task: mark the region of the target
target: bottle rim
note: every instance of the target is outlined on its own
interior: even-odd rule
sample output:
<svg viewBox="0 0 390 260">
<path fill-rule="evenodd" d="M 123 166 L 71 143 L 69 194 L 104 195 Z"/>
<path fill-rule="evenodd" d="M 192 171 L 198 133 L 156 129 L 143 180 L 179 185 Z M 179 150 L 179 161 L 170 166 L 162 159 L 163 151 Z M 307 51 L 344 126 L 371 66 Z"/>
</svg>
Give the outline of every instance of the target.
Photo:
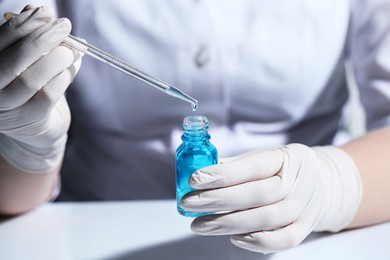
<svg viewBox="0 0 390 260">
<path fill-rule="evenodd" d="M 182 126 L 184 131 L 203 131 L 207 130 L 209 125 L 208 120 L 205 116 L 188 116 L 183 119 L 183 123 Z"/>
</svg>

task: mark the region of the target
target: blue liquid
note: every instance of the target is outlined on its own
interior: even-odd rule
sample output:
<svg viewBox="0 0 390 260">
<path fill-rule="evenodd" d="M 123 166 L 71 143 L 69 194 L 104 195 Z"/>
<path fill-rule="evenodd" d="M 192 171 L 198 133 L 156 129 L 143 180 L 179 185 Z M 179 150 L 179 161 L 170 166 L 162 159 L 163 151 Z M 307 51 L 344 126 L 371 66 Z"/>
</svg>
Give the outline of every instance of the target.
<svg viewBox="0 0 390 260">
<path fill-rule="evenodd" d="M 209 142 L 210 137 L 207 132 L 201 131 L 195 134 L 194 133 L 188 134 L 184 133 L 182 137 L 183 143 L 178 148 L 176 152 L 176 187 L 177 209 L 180 214 L 184 216 L 193 217 L 210 214 L 206 212 L 190 212 L 183 209 L 180 205 L 180 201 L 185 194 L 195 189 L 189 186 L 188 181 L 192 174 L 195 171 L 206 166 L 216 164 L 218 156 L 216 148 Z"/>
</svg>

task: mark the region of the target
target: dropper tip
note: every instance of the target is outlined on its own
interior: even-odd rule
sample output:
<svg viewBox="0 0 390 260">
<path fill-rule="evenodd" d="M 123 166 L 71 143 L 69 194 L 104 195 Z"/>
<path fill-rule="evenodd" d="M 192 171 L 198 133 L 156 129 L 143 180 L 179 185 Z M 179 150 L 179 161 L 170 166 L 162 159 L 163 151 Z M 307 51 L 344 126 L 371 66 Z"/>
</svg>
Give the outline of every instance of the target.
<svg viewBox="0 0 390 260">
<path fill-rule="evenodd" d="M 186 94 L 180 90 L 172 86 L 169 86 L 169 88 L 165 89 L 165 93 L 167 93 L 167 94 L 185 101 L 191 104 L 192 110 L 195 111 L 198 109 L 198 101 L 195 99 Z"/>
</svg>

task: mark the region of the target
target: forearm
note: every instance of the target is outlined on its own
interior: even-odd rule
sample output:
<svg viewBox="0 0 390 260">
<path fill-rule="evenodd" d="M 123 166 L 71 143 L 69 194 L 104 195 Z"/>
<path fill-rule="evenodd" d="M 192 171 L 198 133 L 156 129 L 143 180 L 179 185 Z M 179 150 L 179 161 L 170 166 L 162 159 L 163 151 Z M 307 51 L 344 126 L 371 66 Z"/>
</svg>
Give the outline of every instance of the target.
<svg viewBox="0 0 390 260">
<path fill-rule="evenodd" d="M 35 173 L 25 172 L 11 165 L 0 156 L 0 215 L 16 215 L 30 210 L 42 204 L 47 201 L 52 193 L 59 175 L 59 166 L 57 169 L 41 173 Z"/>
<path fill-rule="evenodd" d="M 341 147 L 345 151 L 353 158 L 358 168 L 360 174 L 363 187 L 363 195 L 360 207 L 354 219 L 348 227 L 351 228 L 365 226 L 390 220 L 390 208 L 389 204 L 390 198 L 390 191 L 389 187 L 390 183 L 390 127 L 386 127 L 378 130 L 373 131 Z"/>
</svg>

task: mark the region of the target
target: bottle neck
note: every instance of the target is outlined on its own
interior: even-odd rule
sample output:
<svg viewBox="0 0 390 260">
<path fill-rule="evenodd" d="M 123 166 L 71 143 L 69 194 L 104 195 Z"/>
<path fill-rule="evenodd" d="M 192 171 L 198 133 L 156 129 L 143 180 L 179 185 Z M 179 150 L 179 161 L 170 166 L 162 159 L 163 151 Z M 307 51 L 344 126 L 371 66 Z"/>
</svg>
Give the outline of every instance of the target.
<svg viewBox="0 0 390 260">
<path fill-rule="evenodd" d="M 206 131 L 201 131 L 197 132 L 193 132 L 187 133 L 189 132 L 184 132 L 182 136 L 182 140 L 185 142 L 193 143 L 200 142 L 204 142 L 209 140 L 210 138 L 210 136 L 208 132 Z"/>
<path fill-rule="evenodd" d="M 185 142 L 202 142 L 207 141 L 210 139 L 210 135 L 208 133 L 208 121 L 206 117 L 202 116 L 189 116 L 185 118 L 184 117 L 182 128 L 183 126 L 183 131 L 182 140 Z"/>
</svg>

